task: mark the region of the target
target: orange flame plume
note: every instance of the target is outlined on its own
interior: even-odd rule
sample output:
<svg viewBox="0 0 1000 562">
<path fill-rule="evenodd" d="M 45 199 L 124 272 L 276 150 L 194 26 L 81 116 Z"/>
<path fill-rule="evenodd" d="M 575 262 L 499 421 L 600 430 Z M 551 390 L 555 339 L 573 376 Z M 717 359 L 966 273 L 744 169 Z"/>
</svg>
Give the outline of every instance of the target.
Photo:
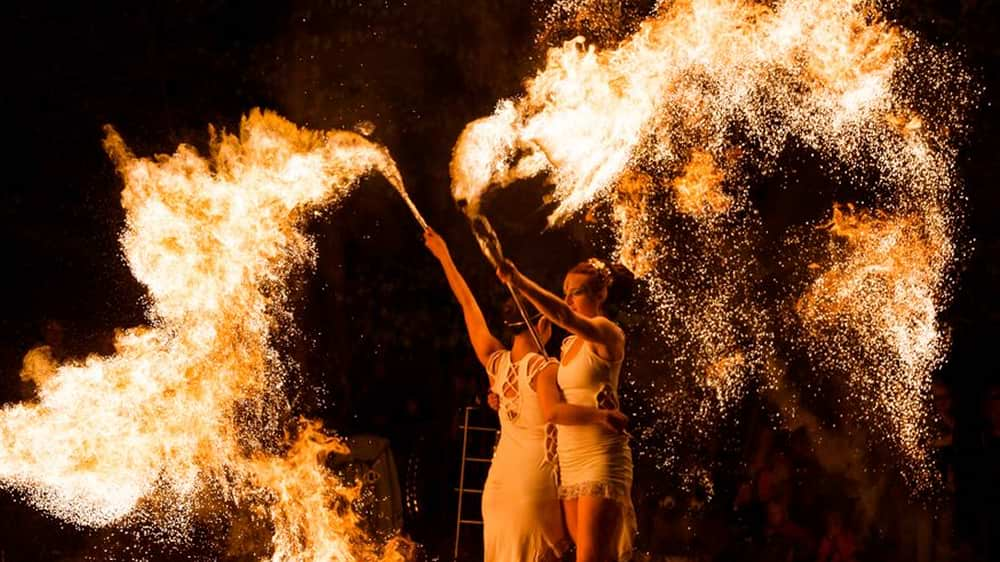
<svg viewBox="0 0 1000 562">
<path fill-rule="evenodd" d="M 793 142 L 834 165 L 844 179 L 871 191 L 871 208 L 882 209 L 875 235 L 859 238 L 855 253 L 839 253 L 802 298 L 799 312 L 812 319 L 837 317 L 847 332 L 864 336 L 850 351 L 856 358 L 879 346 L 899 368 L 887 376 L 876 367 L 854 362 L 859 377 L 887 377 L 903 397 L 890 407 L 888 394 L 869 385 L 858 390 L 887 406 L 880 415 L 897 416 L 890 426 L 899 449 L 920 465 L 921 390 L 946 351 L 935 317 L 948 298 L 947 276 L 955 258 L 953 241 L 960 216 L 955 200 L 960 187 L 954 172 L 955 132 L 962 130 L 963 111 L 970 106 L 969 76 L 951 56 L 924 43 L 915 34 L 884 19 L 874 2 L 862 0 L 679 0 L 663 3 L 620 42 L 604 49 L 580 36 L 549 49 L 543 68 L 525 82 L 522 96 L 500 101 L 493 114 L 468 124 L 455 145 L 451 165 L 453 195 L 475 215 L 485 192 L 543 173 L 553 184 L 550 224 L 559 225 L 579 211 L 607 203 L 617 242 L 616 257 L 650 283 L 652 310 L 663 327 L 664 355 L 676 355 L 710 401 L 697 409 L 716 419 L 746 386 L 750 373 L 775 374 L 775 315 L 754 297 L 760 269 L 753 245 L 763 226 L 749 205 L 748 183 L 736 154 L 755 154 L 755 166 L 774 172 L 782 152 Z M 607 3 L 566 0 L 556 7 L 588 21 L 606 21 L 617 13 Z M 919 114 L 912 108 L 943 104 L 920 104 L 929 89 L 954 92 L 937 114 Z M 865 294 L 877 278 L 886 290 Z"/>
<path fill-rule="evenodd" d="M 385 149 L 352 132 L 309 132 L 274 114 L 255 110 L 242 119 L 238 136 L 211 130 L 210 160 L 183 144 L 172 156 L 134 157 L 118 134 L 108 126 L 105 146 L 123 178 L 126 226 L 119 239 L 129 266 L 149 292 L 148 326 L 118 332 L 113 355 L 53 366 L 47 377 L 34 376 L 39 388 L 37 400 L 5 407 L 0 415 L 0 480 L 23 491 L 38 507 L 75 524 L 93 526 L 111 525 L 138 516 L 185 519 L 208 490 L 224 490 L 232 502 L 262 510 L 274 527 L 272 560 L 400 560 L 397 549 L 375 546 L 363 535 L 349 506 L 355 484 L 337 482 L 322 461 L 328 453 L 347 451 L 316 422 L 307 423 L 284 455 L 274 455 L 275 433 L 291 415 L 282 394 L 286 368 L 270 344 L 277 330 L 288 327 L 286 277 L 293 268 L 311 265 L 316 257 L 312 242 L 299 230 L 311 216 L 341 200 L 365 173 L 377 171 L 401 187 L 398 171 Z"/>
</svg>

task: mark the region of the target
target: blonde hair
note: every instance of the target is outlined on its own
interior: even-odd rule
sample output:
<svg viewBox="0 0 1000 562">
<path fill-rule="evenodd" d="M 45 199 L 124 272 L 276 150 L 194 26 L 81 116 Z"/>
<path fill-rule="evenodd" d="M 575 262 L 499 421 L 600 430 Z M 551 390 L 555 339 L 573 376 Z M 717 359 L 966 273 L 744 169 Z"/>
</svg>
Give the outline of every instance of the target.
<svg viewBox="0 0 1000 562">
<path fill-rule="evenodd" d="M 581 274 L 590 277 L 586 285 L 587 289 L 593 293 L 597 293 L 604 289 L 610 288 L 614 280 L 614 274 L 611 268 L 608 264 L 597 258 L 593 257 L 579 263 L 568 272 L 570 274 Z"/>
</svg>

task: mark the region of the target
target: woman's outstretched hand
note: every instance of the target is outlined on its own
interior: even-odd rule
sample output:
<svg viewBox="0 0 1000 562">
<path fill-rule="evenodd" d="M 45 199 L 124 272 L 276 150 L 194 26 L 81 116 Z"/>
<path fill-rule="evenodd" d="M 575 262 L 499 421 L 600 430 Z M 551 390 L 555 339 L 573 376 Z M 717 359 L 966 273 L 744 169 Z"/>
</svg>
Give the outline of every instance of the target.
<svg viewBox="0 0 1000 562">
<path fill-rule="evenodd" d="M 499 399 L 499 395 L 491 391 L 487 394 L 487 403 L 490 408 L 495 411 L 499 411 L 500 402 Z"/>
<path fill-rule="evenodd" d="M 432 254 L 440 261 L 444 261 L 450 257 L 449 251 L 445 242 L 439 235 L 430 228 L 427 228 L 424 232 L 424 238 L 425 244 Z"/>
</svg>

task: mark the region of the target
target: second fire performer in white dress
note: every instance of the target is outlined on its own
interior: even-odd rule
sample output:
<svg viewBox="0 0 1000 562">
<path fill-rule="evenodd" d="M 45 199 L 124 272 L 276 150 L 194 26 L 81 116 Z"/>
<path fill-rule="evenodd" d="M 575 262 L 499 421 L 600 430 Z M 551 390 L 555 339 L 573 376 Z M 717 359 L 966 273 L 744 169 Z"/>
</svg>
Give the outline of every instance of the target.
<svg viewBox="0 0 1000 562">
<path fill-rule="evenodd" d="M 611 432 L 621 431 L 625 418 L 617 411 L 548 402 L 544 412 L 538 396 L 540 380 L 550 381 L 546 388 L 553 387 L 559 363 L 543 357 L 511 302 L 505 308 L 505 322 L 515 333 L 510 350 L 506 349 L 490 332 L 478 304 L 452 260 L 444 241 L 430 229 L 425 232 L 426 245 L 442 265 L 450 287 L 461 305 L 468 333 L 478 358 L 487 370 L 491 390 L 499 397 L 500 436 L 484 488 L 482 503 L 484 526 L 484 562 L 546 562 L 557 560 L 568 546 L 558 495 L 556 466 L 553 457 L 555 451 L 548 444 L 546 418 L 564 424 L 587 424 L 604 427 Z M 542 317 L 537 327 L 543 343 L 551 336 L 551 325 Z"/>
<path fill-rule="evenodd" d="M 560 493 L 570 534 L 577 546 L 577 562 L 617 562 L 630 559 L 637 525 L 631 495 L 633 464 L 627 436 L 613 429 L 596 425 L 580 426 L 558 426 L 559 434 L 558 450 L 561 478 Z M 566 276 L 564 282 L 565 299 L 560 299 L 520 273 L 509 261 L 501 265 L 497 275 L 523 293 L 545 316 L 572 334 L 563 344 L 557 381 L 566 402 L 576 406 L 618 409 L 618 383 L 625 352 L 625 337 L 623 331 L 603 314 L 603 307 L 614 277 L 609 267 L 599 260 L 592 259 L 576 265 Z"/>
</svg>

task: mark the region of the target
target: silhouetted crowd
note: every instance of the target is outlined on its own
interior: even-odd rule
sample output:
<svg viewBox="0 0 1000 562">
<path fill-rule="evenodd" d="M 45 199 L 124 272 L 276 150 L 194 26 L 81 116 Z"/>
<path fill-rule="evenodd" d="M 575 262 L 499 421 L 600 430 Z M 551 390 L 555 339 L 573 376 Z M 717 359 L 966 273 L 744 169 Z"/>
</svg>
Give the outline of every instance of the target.
<svg viewBox="0 0 1000 562">
<path fill-rule="evenodd" d="M 709 502 L 704 491 L 672 492 L 644 503 L 644 544 L 651 561 L 695 561 L 840 562 L 865 561 L 894 562 L 989 561 L 1000 558 L 1000 383 L 992 383 L 982 397 L 980 411 L 967 413 L 957 425 L 949 386 L 937 381 L 933 385 L 933 427 L 927 439 L 932 458 L 929 491 L 923 491 L 905 476 L 902 467 L 860 465 L 842 449 L 824 460 L 819 449 L 833 445 L 818 443 L 803 426 L 791 432 L 764 422 L 751 430 L 741 473 L 736 474 L 730 487 L 718 480 L 716 494 Z"/>
</svg>

